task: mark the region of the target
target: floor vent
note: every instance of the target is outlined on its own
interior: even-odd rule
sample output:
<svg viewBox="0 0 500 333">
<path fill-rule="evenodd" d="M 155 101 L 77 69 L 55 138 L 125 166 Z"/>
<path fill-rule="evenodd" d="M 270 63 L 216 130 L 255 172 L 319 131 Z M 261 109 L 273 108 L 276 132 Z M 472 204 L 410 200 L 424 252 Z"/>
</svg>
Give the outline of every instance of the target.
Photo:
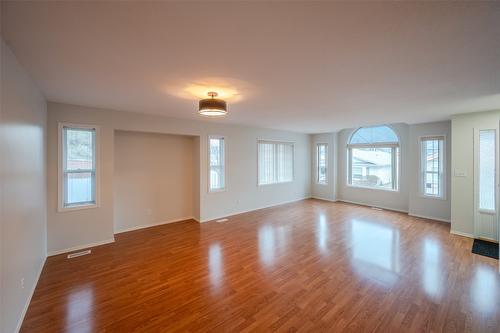
<svg viewBox="0 0 500 333">
<path fill-rule="evenodd" d="M 383 211 L 383 209 L 378 207 L 372 207 L 374 206 L 370 207 L 371 209 L 376 210 Z"/>
<path fill-rule="evenodd" d="M 91 254 L 91 250 L 89 250 L 91 249 L 79 252 L 72 253 L 67 255 L 68 260 L 69 259 L 82 256 L 86 255 Z"/>
<path fill-rule="evenodd" d="M 221 223 L 226 222 L 229 220 L 227 218 L 224 218 L 216 220 L 217 223 Z"/>
</svg>

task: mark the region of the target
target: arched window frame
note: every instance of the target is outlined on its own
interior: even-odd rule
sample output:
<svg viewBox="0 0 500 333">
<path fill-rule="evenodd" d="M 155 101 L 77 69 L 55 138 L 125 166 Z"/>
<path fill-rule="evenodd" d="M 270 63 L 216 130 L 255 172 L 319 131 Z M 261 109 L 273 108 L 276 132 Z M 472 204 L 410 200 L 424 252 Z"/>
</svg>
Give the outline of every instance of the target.
<svg viewBox="0 0 500 333">
<path fill-rule="evenodd" d="M 360 127 L 354 130 L 349 137 L 347 145 L 347 184 L 351 187 L 390 191 L 399 191 L 400 154 L 400 137 L 397 131 L 391 125 L 375 125 L 377 126 Z M 357 184 L 353 181 L 353 150 L 359 148 L 386 148 L 391 149 L 391 178 L 392 182 L 391 187 L 363 185 Z M 397 142 L 383 142 L 361 143 L 350 143 L 358 131 L 364 128 L 374 128 L 376 127 L 386 127 L 394 133 L 397 139 Z"/>
</svg>

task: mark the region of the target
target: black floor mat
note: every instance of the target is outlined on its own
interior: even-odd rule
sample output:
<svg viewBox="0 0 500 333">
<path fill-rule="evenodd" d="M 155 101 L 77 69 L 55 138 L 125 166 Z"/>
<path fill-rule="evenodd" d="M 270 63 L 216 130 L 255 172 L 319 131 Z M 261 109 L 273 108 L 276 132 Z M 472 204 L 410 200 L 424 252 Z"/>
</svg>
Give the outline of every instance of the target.
<svg viewBox="0 0 500 333">
<path fill-rule="evenodd" d="M 474 239 L 474 241 L 472 249 L 472 253 L 485 256 L 496 259 L 499 259 L 499 244 L 482 240 L 476 239 Z"/>
</svg>

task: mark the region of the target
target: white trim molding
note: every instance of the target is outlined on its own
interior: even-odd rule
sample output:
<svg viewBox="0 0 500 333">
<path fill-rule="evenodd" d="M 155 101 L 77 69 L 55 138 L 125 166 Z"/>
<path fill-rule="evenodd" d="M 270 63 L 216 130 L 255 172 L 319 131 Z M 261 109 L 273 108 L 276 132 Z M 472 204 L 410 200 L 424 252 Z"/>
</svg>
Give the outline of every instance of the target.
<svg viewBox="0 0 500 333">
<path fill-rule="evenodd" d="M 66 253 L 94 247 L 111 243 L 115 242 L 114 236 L 112 239 L 109 239 L 92 243 L 83 245 L 80 245 L 64 249 L 52 251 L 48 252 L 48 256 L 53 256 Z"/>
<path fill-rule="evenodd" d="M 410 216 L 425 219 L 438 221 L 442 222 L 451 223 L 451 221 L 450 219 L 446 219 L 429 216 L 422 215 L 410 213 L 407 214 Z"/>
<path fill-rule="evenodd" d="M 473 234 L 469 233 L 468 233 L 457 231 L 451 229 L 450 232 L 452 234 L 456 235 L 470 238 L 474 239 L 475 238 Z"/>
<path fill-rule="evenodd" d="M 118 234 L 147 228 L 168 224 L 186 221 L 191 220 L 196 220 L 193 216 L 189 216 L 187 217 L 179 218 L 160 222 L 156 223 L 148 224 L 144 225 L 140 225 L 124 229 L 114 231 L 114 234 Z"/>
<path fill-rule="evenodd" d="M 23 310 L 17 324 L 15 332 L 19 332 L 23 323 L 26 314 L 37 286 L 40 277 L 44 267 L 47 257 L 48 256 L 46 256 L 37 271 L 36 277 L 30 291 L 29 296 L 26 300 Z"/>
<path fill-rule="evenodd" d="M 340 199 L 336 201 L 338 201 L 350 204 L 360 205 L 362 206 L 378 208 L 386 210 L 393 211 L 397 212 L 404 213 L 408 214 L 408 211 L 395 208 L 388 207 L 384 206 L 370 204 L 361 202 Z"/>
</svg>

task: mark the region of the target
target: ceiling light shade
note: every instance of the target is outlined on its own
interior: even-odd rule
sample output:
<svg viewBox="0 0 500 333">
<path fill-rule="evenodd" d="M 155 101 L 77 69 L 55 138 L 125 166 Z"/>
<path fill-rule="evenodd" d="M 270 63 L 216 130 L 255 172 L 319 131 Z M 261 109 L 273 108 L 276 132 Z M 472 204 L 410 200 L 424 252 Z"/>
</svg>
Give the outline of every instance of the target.
<svg viewBox="0 0 500 333">
<path fill-rule="evenodd" d="M 209 92 L 208 94 L 211 98 L 199 100 L 199 109 L 198 113 L 203 116 L 212 117 L 219 117 L 227 115 L 227 103 L 223 100 L 215 98 L 218 94 L 215 92 Z"/>
</svg>

